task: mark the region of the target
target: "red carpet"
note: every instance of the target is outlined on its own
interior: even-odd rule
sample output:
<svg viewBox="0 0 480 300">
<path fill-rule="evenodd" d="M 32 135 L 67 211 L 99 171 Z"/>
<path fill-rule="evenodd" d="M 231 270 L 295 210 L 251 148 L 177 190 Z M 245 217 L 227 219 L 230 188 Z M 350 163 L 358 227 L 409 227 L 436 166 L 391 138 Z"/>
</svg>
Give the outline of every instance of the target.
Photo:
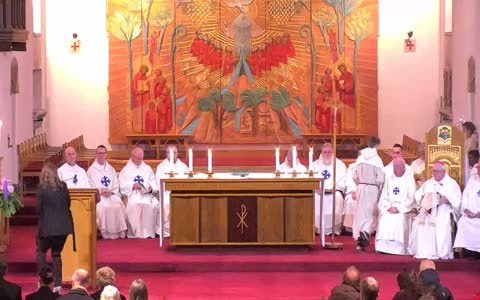
<svg viewBox="0 0 480 300">
<path fill-rule="evenodd" d="M 419 261 L 409 256 L 396 256 L 373 253 L 373 249 L 360 253 L 356 251 L 351 237 L 341 236 L 337 240 L 345 243 L 344 249 L 339 251 L 325 250 L 318 246 L 312 248 L 296 247 L 280 248 L 276 247 L 192 248 L 169 249 L 168 247 L 159 248 L 159 239 L 119 240 L 97 240 L 97 267 L 109 265 L 117 272 L 118 286 L 123 293 L 127 295 L 129 286 L 134 279 L 139 278 L 146 280 L 153 299 L 190 299 L 319 299 L 323 296 L 328 296 L 330 289 L 340 282 L 343 270 L 352 263 L 358 266 L 364 276 L 374 276 L 381 284 L 381 299 L 390 299 L 397 290 L 396 275 L 400 269 L 407 266 L 418 269 Z M 9 262 L 9 279 L 22 285 L 25 294 L 31 292 L 36 288 L 35 263 L 35 226 L 11 226 L 11 244 L 6 255 Z M 437 261 L 437 267 L 441 273 L 442 282 L 450 288 L 457 299 L 473 299 L 473 295 L 480 290 L 477 283 L 480 278 L 480 262 L 460 259 L 445 261 Z"/>
</svg>

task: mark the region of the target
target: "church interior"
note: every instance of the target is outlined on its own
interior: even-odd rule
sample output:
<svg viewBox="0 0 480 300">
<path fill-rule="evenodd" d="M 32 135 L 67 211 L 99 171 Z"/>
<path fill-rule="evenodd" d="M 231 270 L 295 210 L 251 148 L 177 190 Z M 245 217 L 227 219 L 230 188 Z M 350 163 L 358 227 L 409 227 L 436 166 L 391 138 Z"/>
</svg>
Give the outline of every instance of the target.
<svg viewBox="0 0 480 300">
<path fill-rule="evenodd" d="M 478 152 L 478 137 L 475 127 L 480 125 L 480 96 L 476 94 L 476 56 L 479 52 L 480 1 L 472 0 L 107 0 L 0 0 L 0 111 L 0 179 L 5 178 L 24 204 L 14 215 L 6 218 L 0 204 L 0 254 L 9 264 L 7 278 L 21 286 L 23 296 L 37 290 L 35 241 L 38 218 L 36 192 L 45 161 L 59 166 L 68 161 L 66 149 L 75 149 L 77 165 L 87 171 L 95 161 L 101 144 L 108 162 L 119 174 L 139 146 L 145 162 L 155 172 L 158 165 L 171 159 L 173 144 L 180 160 L 188 167 L 185 179 L 172 169 L 159 183 L 160 223 L 165 222 L 163 193 L 170 193 L 171 237 L 153 233 L 153 238 L 105 240 L 97 230 L 96 205 L 100 200 L 97 189 L 71 189 L 72 209 L 83 209 L 79 217 L 84 227 L 76 230 L 82 245 L 77 252 L 64 253 L 63 293 L 68 293 L 70 273 L 80 267 L 90 272 L 92 293 L 97 287 L 95 270 L 107 265 L 117 272 L 117 288 L 127 296 L 132 280 L 143 278 L 148 287 L 150 299 L 327 299 L 349 265 L 356 265 L 363 277 L 375 277 L 380 283 L 379 299 L 392 299 L 398 290 L 396 275 L 404 268 L 419 270 L 420 259 L 407 255 L 388 255 L 374 250 L 375 236 L 371 236 L 368 250 L 358 251 L 357 238 L 343 228 L 340 236 L 315 233 L 315 191 L 310 187 L 321 182 L 322 200 L 333 190 L 323 183 L 332 175 L 312 168 L 313 161 L 322 157 L 323 145 L 332 148 L 333 155 L 346 169 L 359 163 L 359 147 L 370 143 L 372 135 L 380 139 L 377 152 L 383 166 L 395 161 L 391 146 L 401 144 L 403 161 L 407 168 L 425 152 L 423 177 L 435 178 L 434 167 L 439 161 L 463 191 L 471 178 L 467 153 L 472 149 Z M 456 251 L 455 258 L 434 260 L 442 282 L 458 300 L 480 297 L 477 285 L 480 263 Z M 233 218 L 247 219 L 246 206 L 255 208 L 247 218 L 254 218 L 253 238 L 239 232 Z M 279 172 L 279 165 L 291 157 L 308 168 L 308 172 Z M 282 214 L 282 230 L 269 223 L 279 209 Z M 284 198 L 281 207 L 266 194 Z M 466 122 L 474 125 L 473 131 L 464 136 Z M 186 204 L 184 199 L 198 197 L 199 201 Z M 333 194 L 340 189 L 334 175 Z M 476 145 L 470 144 L 472 133 L 477 136 Z M 73 243 L 69 237 L 65 249 Z"/>
</svg>

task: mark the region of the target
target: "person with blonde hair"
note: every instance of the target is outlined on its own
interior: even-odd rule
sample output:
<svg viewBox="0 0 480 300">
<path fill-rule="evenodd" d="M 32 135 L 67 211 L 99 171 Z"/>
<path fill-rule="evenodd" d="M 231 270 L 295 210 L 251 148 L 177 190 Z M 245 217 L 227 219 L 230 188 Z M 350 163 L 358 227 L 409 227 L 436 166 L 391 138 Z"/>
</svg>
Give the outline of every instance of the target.
<svg viewBox="0 0 480 300">
<path fill-rule="evenodd" d="M 120 294 L 119 290 L 115 287 L 110 285 L 106 285 L 108 286 L 105 286 L 101 294 L 101 300 L 120 300 Z"/>
<path fill-rule="evenodd" d="M 94 293 L 89 296 L 96 300 L 100 300 L 104 290 L 107 286 L 113 286 L 115 285 L 116 275 L 114 271 L 114 270 L 107 266 L 100 268 L 96 271 L 96 278 L 99 289 Z M 120 294 L 120 300 L 126 300 L 125 296 L 124 296 Z"/>
<path fill-rule="evenodd" d="M 40 269 L 47 266 L 46 253 L 50 248 L 53 263 L 54 283 L 54 292 L 60 292 L 62 279 L 62 264 L 61 255 L 67 236 L 74 232 L 72 215 L 70 209 L 71 202 L 69 192 L 66 184 L 59 179 L 56 166 L 53 163 L 47 162 L 42 169 L 40 176 L 40 181 L 37 193 L 37 203 L 36 207 L 39 215 L 39 219 L 37 227 L 36 246 L 37 264 Z"/>
<path fill-rule="evenodd" d="M 148 291 L 145 282 L 141 279 L 137 279 L 132 282 L 132 283 L 129 290 L 129 300 L 148 300 Z"/>
</svg>

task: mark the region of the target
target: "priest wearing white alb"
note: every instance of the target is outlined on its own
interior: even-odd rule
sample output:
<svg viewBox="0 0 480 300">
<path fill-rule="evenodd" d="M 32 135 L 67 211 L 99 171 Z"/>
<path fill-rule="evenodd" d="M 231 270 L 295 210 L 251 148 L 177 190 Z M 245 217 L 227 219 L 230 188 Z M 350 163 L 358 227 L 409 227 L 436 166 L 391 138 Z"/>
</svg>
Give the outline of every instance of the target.
<svg viewBox="0 0 480 300">
<path fill-rule="evenodd" d="M 189 171 L 188 166 L 178 158 L 178 151 L 176 146 L 172 145 L 168 146 L 166 150 L 167 158 L 160 163 L 157 167 L 156 172 L 156 176 L 158 183 L 159 188 L 163 186 L 162 191 L 163 189 L 163 226 L 157 225 L 157 234 L 161 235 L 160 234 L 163 227 L 163 237 L 170 237 L 170 191 L 166 191 L 164 188 L 164 184 L 163 179 L 169 178 L 171 171 L 176 176 L 180 175 L 181 176 L 187 174 Z"/>
<path fill-rule="evenodd" d="M 333 156 L 333 146 L 329 142 L 322 145 L 320 157 L 313 163 L 313 171 L 323 177 L 324 181 L 323 214 L 323 227 L 322 225 L 323 232 L 320 232 L 320 199 L 319 190 L 315 195 L 315 222 L 316 232 L 322 235 L 328 235 L 332 233 L 332 222 L 333 200 L 332 190 L 333 186 L 333 170 L 334 172 L 333 160 L 336 159 L 336 177 L 335 214 L 335 234 L 339 235 L 341 232 L 342 220 L 342 216 L 344 201 L 342 194 L 345 190 L 346 168 L 345 164 L 340 160 Z"/>
<path fill-rule="evenodd" d="M 415 196 L 417 207 L 419 213 L 412 225 L 412 230 L 410 240 L 409 252 L 417 258 L 426 259 L 452 259 L 453 257 L 451 217 L 455 220 L 460 208 L 461 202 L 461 191 L 459 186 L 456 181 L 447 174 L 445 166 L 443 162 L 436 162 L 433 166 L 433 177 L 426 181 L 419 190 L 416 191 Z"/>
<path fill-rule="evenodd" d="M 87 173 L 91 181 L 99 191 L 100 195 L 100 202 L 96 205 L 97 221 L 97 226 L 101 233 L 104 239 L 112 239 L 125 238 L 127 231 L 126 210 L 121 198 L 119 188 L 119 183 L 116 170 L 107 162 L 106 158 L 107 154 L 107 150 L 105 146 L 101 145 L 96 148 L 96 158 L 92 165 L 88 169 Z"/>
<path fill-rule="evenodd" d="M 127 235 L 130 238 L 154 238 L 155 236 L 158 219 L 159 203 L 153 194 L 157 191 L 156 179 L 154 174 L 152 168 L 143 161 L 144 155 L 144 150 L 136 146 L 131 153 L 131 157 L 120 173 L 119 178 L 121 194 L 126 195 L 128 199 L 126 210 L 129 224 Z"/>
<path fill-rule="evenodd" d="M 308 171 L 306 167 L 301 163 L 296 154 L 296 148 L 295 150 L 291 149 L 289 149 L 286 157 L 284 162 L 283 163 L 279 165 L 279 170 L 277 170 L 281 173 L 291 173 L 295 170 L 298 173 L 305 173 Z M 295 157 L 295 166 L 294 163 L 294 155 Z"/>
<path fill-rule="evenodd" d="M 386 253 L 402 255 L 408 254 L 409 235 L 410 229 L 411 212 L 414 204 L 415 182 L 412 174 L 406 172 L 405 165 L 405 161 L 401 158 L 395 158 L 393 161 L 393 174 L 388 177 L 384 185 L 379 204 L 379 223 L 375 239 L 375 245 L 376 251 Z"/>
<path fill-rule="evenodd" d="M 480 231 L 480 177 L 479 173 L 480 169 L 480 164 L 477 163 L 473 168 L 473 172 L 470 173 L 470 177 L 463 193 L 460 212 L 461 216 L 457 224 L 457 231 L 454 248 L 465 248 L 468 250 L 480 253 L 480 235 L 478 234 Z"/>
<path fill-rule="evenodd" d="M 58 175 L 60 179 L 66 183 L 69 189 L 74 188 L 90 188 L 95 187 L 89 179 L 85 170 L 81 167 L 76 164 L 76 150 L 72 147 L 67 147 L 64 151 L 65 162 L 58 170 Z"/>
<path fill-rule="evenodd" d="M 357 187 L 352 174 L 353 170 L 356 166 L 356 162 L 352 162 L 348 167 L 346 173 L 345 183 L 346 187 L 344 204 L 343 215 L 343 225 L 348 232 L 352 232 L 354 214 L 355 212 L 356 206 L 357 192 L 356 194 Z M 359 146 L 357 155 L 360 156 L 362 150 L 368 147 L 364 144 Z"/>
</svg>

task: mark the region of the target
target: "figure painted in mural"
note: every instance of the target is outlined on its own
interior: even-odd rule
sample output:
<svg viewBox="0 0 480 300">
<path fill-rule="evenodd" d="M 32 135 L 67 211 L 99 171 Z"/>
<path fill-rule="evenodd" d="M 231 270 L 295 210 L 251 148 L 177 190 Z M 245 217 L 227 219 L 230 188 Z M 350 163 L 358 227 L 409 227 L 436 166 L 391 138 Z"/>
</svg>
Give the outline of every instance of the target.
<svg viewBox="0 0 480 300">
<path fill-rule="evenodd" d="M 328 33 L 330 49 L 330 52 L 332 60 L 334 63 L 338 60 L 337 41 L 337 36 L 336 32 L 332 29 L 330 29 Z"/>
<path fill-rule="evenodd" d="M 162 94 L 166 86 L 166 80 L 163 76 L 163 73 L 161 69 L 156 69 L 155 72 L 155 78 L 153 79 L 154 87 L 154 98 L 157 102 L 158 101 Z"/>
<path fill-rule="evenodd" d="M 284 31 L 282 37 L 282 42 L 284 45 L 285 51 L 288 57 L 290 58 L 295 57 L 296 53 L 296 51 L 292 42 L 290 38 L 290 34 L 286 31 Z"/>
<path fill-rule="evenodd" d="M 327 68 L 324 73 L 324 74 L 321 79 L 321 84 L 324 89 L 324 93 L 328 95 L 331 99 L 333 96 L 333 85 L 332 70 L 331 68 Z"/>
<path fill-rule="evenodd" d="M 152 65 L 154 64 L 156 52 L 157 44 L 157 32 L 155 31 L 151 34 L 150 38 L 149 53 L 149 60 Z"/>
<path fill-rule="evenodd" d="M 149 98 L 150 83 L 148 80 L 147 72 L 148 74 L 149 69 L 147 65 L 141 65 L 139 72 L 134 75 L 133 82 L 133 89 L 135 98 L 135 102 L 134 105 L 136 106 L 140 106 L 147 103 L 150 97 Z"/>
<path fill-rule="evenodd" d="M 211 61 L 210 59 L 211 65 L 211 70 L 212 72 L 221 69 L 222 57 L 222 51 L 221 44 L 219 40 L 214 40 L 213 45 L 213 49 L 211 55 Z"/>
<path fill-rule="evenodd" d="M 331 130 L 330 118 L 331 114 L 331 107 L 328 101 L 329 99 L 328 95 L 325 91 L 324 87 L 320 86 L 317 90 L 317 96 L 315 100 L 315 126 L 323 133 L 329 133 Z"/>
<path fill-rule="evenodd" d="M 229 74 L 233 71 L 235 64 L 235 62 L 232 50 L 230 46 L 226 46 L 224 52 L 223 50 L 222 59 L 222 75 L 224 76 Z"/>
<path fill-rule="evenodd" d="M 195 33 L 195 37 L 192 43 L 190 50 L 190 52 L 194 57 L 198 57 L 198 56 L 201 52 L 202 42 L 203 44 L 202 34 L 200 31 L 196 31 Z"/>
<path fill-rule="evenodd" d="M 349 106 L 355 108 L 355 97 L 354 90 L 355 92 L 353 74 L 347 70 L 346 65 L 342 63 L 337 67 L 341 74 L 339 77 L 335 75 L 335 83 L 336 89 L 339 93 L 339 97 L 340 101 Z"/>
<path fill-rule="evenodd" d="M 158 127 L 158 133 L 167 133 L 171 129 L 172 125 L 172 99 L 170 93 L 171 91 L 169 87 L 165 87 L 163 93 L 160 97 L 157 110 L 157 114 L 158 120 L 157 119 Z"/>
<path fill-rule="evenodd" d="M 150 101 L 148 105 L 148 109 L 145 114 L 145 133 L 150 134 L 156 133 L 157 127 L 157 117 L 156 106 L 154 101 Z"/>
</svg>

